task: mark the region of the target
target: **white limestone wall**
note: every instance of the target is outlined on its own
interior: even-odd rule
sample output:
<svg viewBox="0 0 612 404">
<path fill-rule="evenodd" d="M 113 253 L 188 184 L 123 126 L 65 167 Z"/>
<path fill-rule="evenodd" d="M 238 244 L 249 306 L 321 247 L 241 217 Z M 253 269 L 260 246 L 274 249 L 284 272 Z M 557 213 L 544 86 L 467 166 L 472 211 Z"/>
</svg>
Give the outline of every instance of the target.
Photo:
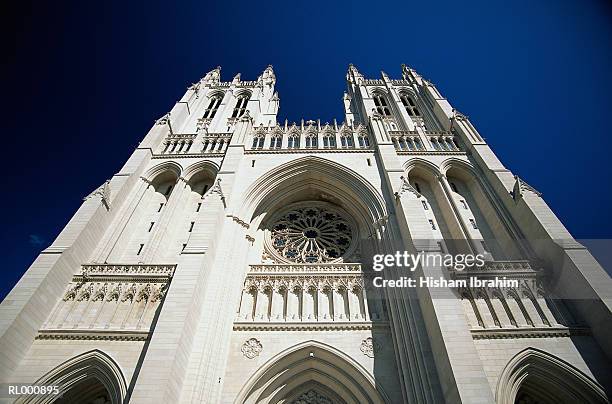
<svg viewBox="0 0 612 404">
<path fill-rule="evenodd" d="M 392 403 L 401 403 L 402 399 L 391 336 L 388 330 L 330 330 L 322 331 L 233 331 L 230 342 L 225 374 L 222 381 L 223 391 L 219 401 L 223 403 L 232 403 L 242 388 L 258 369 L 272 358 L 297 345 L 311 341 L 321 342 L 334 348 L 344 353 L 353 359 L 375 378 L 376 382 L 387 395 Z M 262 344 L 262 350 L 256 357 L 249 359 L 241 351 L 243 344 L 250 338 L 255 338 Z M 363 340 L 373 336 L 381 346 L 373 358 L 368 357 L 360 349 Z"/>
</svg>

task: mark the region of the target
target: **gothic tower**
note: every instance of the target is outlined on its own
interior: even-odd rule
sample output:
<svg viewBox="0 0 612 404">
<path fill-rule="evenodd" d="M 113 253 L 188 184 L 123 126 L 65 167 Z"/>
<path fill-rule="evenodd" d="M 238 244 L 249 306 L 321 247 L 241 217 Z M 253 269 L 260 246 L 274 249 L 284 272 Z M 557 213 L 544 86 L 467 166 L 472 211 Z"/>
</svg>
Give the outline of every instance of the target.
<svg viewBox="0 0 612 404">
<path fill-rule="evenodd" d="M 121 169 L 87 197 L 56 240 L 40 254 L 1 305 L 0 376 L 2 382 L 60 386 L 63 396 L 55 402 L 114 403 L 421 403 L 608 402 L 612 348 L 610 297 L 612 282 L 590 253 L 573 239 L 536 190 L 503 165 L 467 117 L 454 109 L 432 84 L 404 65 L 401 79 L 367 79 L 352 65 L 348 66 L 344 122 L 278 122 L 279 99 L 273 67 L 269 65 L 255 81 L 243 81 L 239 73 L 230 81 L 222 81 L 219 66 L 190 87 L 167 115 L 159 118 Z M 379 287 L 372 278 L 396 279 L 406 274 L 398 268 L 372 269 L 372 255 L 405 251 L 430 257 L 467 254 L 484 256 L 484 265 L 458 270 L 443 264 L 419 265 L 410 277 L 459 280 L 505 278 L 516 282 L 515 286 Z M 23 395 L 16 402 L 31 403 L 53 402 L 48 396 Z"/>
</svg>

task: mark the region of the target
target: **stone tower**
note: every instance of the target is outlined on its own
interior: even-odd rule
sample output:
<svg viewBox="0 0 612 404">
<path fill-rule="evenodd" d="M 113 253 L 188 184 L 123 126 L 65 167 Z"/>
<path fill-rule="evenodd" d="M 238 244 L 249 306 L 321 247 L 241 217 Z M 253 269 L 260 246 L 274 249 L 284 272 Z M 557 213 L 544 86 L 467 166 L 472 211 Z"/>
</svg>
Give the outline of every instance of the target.
<svg viewBox="0 0 612 404">
<path fill-rule="evenodd" d="M 41 253 L 1 305 L 1 382 L 59 385 L 64 395 L 56 402 L 117 403 L 423 403 L 606 402 L 611 383 L 610 278 L 582 245 L 575 241 L 534 188 L 505 168 L 467 117 L 452 108 L 435 86 L 404 65 L 401 79 L 367 79 L 351 64 L 346 75 L 345 122 L 277 122 L 279 104 L 274 69 L 269 65 L 255 81 L 221 80 L 221 67 L 211 71 L 187 90 L 168 114 L 158 119 L 122 168 L 88 196 L 55 241 Z M 433 257 L 449 254 L 478 254 L 486 258 L 484 265 L 459 271 L 443 265 L 421 265 L 410 276 L 455 279 L 504 277 L 518 282 L 512 287 L 376 287 L 372 282 L 372 254 L 392 253 L 400 249 Z M 17 402 L 50 403 L 49 396 L 19 396 Z M 398 267 L 383 270 L 385 278 L 400 276 Z"/>
</svg>

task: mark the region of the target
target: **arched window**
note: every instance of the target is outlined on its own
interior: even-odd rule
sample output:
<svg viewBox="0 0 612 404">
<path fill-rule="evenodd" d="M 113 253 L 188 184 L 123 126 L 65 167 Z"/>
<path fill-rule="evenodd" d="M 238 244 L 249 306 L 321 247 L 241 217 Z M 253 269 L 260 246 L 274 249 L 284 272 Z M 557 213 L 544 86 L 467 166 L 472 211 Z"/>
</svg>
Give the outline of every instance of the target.
<svg viewBox="0 0 612 404">
<path fill-rule="evenodd" d="M 358 139 L 359 147 L 363 148 L 367 148 L 370 146 L 369 139 L 367 135 L 362 134 L 358 136 Z"/>
<path fill-rule="evenodd" d="M 381 94 L 376 93 L 373 97 L 377 112 L 382 115 L 385 116 L 391 116 L 390 108 L 389 107 L 385 97 Z"/>
<path fill-rule="evenodd" d="M 306 148 L 317 148 L 317 135 L 314 134 L 310 134 L 306 136 Z"/>
<path fill-rule="evenodd" d="M 294 135 L 290 135 L 288 139 L 288 148 L 295 149 L 299 148 L 300 146 L 300 139 L 299 135 L 293 134 Z"/>
<path fill-rule="evenodd" d="M 417 150 L 424 150 L 424 148 L 419 138 L 413 138 L 414 143 Z"/>
<path fill-rule="evenodd" d="M 354 142 L 352 134 L 343 134 L 345 135 L 341 135 L 341 146 L 344 148 L 350 148 L 354 147 Z"/>
<path fill-rule="evenodd" d="M 264 147 L 265 137 L 266 136 L 261 135 L 257 135 L 253 137 L 252 149 L 261 149 Z"/>
<path fill-rule="evenodd" d="M 413 138 L 409 137 L 406 139 L 407 146 L 410 151 L 412 151 L 416 150 L 416 146 L 415 146 Z"/>
<path fill-rule="evenodd" d="M 282 145 L 282 136 L 278 135 L 275 135 L 271 137 L 270 142 L 270 148 L 273 149 L 280 149 Z"/>
<path fill-rule="evenodd" d="M 432 145 L 434 149 L 439 151 L 442 150 L 436 138 L 431 138 L 430 140 Z"/>
<path fill-rule="evenodd" d="M 400 94 L 400 99 L 407 112 L 409 116 L 420 116 L 420 113 L 417 107 L 415 102 L 412 97 L 405 93 L 401 93 L 403 94 Z"/>
<path fill-rule="evenodd" d="M 453 143 L 456 149 L 456 150 L 460 150 L 460 147 L 458 141 L 453 136 L 452 140 L 452 144 Z"/>
<path fill-rule="evenodd" d="M 325 134 L 323 137 L 323 144 L 324 148 L 335 148 L 336 146 L 336 140 L 335 135 L 329 134 Z"/>
<path fill-rule="evenodd" d="M 246 109 L 249 99 L 249 95 L 245 94 L 238 96 L 237 102 L 235 106 L 232 114 L 232 118 L 239 118 L 245 113 Z"/>
<path fill-rule="evenodd" d="M 203 116 L 204 119 L 213 119 L 220 105 L 222 100 L 222 96 L 219 94 L 212 96 L 207 107 Z"/>
</svg>

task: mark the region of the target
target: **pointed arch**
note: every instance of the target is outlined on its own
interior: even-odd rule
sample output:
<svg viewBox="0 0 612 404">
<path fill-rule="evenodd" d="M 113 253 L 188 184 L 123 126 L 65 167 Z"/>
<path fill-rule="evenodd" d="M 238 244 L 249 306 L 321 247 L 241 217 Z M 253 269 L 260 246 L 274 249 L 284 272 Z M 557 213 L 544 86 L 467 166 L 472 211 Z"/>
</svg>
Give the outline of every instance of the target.
<svg viewBox="0 0 612 404">
<path fill-rule="evenodd" d="M 196 174 L 200 174 L 202 172 L 208 173 L 210 177 L 215 178 L 219 170 L 219 165 L 213 162 L 208 160 L 204 160 L 193 164 L 187 167 L 183 172 L 182 176 L 188 183 Z"/>
<path fill-rule="evenodd" d="M 287 349 L 266 361 L 247 381 L 234 401 L 236 403 L 253 404 L 276 403 L 282 400 L 291 399 L 304 392 L 312 389 L 323 395 L 333 393 L 336 401 L 347 403 L 390 403 L 389 399 L 380 386 L 376 386 L 373 376 L 364 368 L 349 356 L 329 345 L 311 339 Z"/>
<path fill-rule="evenodd" d="M 440 168 L 433 163 L 424 159 L 417 157 L 415 157 L 408 160 L 404 165 L 404 170 L 406 175 L 410 175 L 410 172 L 415 169 L 420 169 L 427 173 L 431 178 L 435 178 L 442 174 Z"/>
<path fill-rule="evenodd" d="M 141 177 L 149 182 L 153 182 L 158 176 L 168 173 L 177 179 L 180 178 L 183 168 L 179 163 L 172 161 L 168 161 L 149 168 Z"/>
<path fill-rule="evenodd" d="M 449 170 L 453 169 L 457 169 L 463 172 L 466 177 L 471 178 L 478 178 L 479 176 L 476 172 L 474 166 L 470 163 L 466 161 L 459 159 L 455 157 L 450 158 L 446 159 L 440 164 L 440 170 L 445 176 Z"/>
<path fill-rule="evenodd" d="M 346 208 L 361 225 L 369 227 L 376 221 L 386 217 L 388 213 L 383 196 L 373 185 L 360 175 L 344 165 L 316 156 L 306 156 L 281 165 L 264 174 L 251 184 L 240 199 L 242 204 L 236 207 L 238 216 L 252 221 L 255 217 L 263 213 L 271 211 L 281 200 L 283 204 L 294 202 L 290 198 L 299 198 L 301 193 L 317 190 L 329 201 Z M 364 234 L 370 234 L 364 229 Z"/>
<path fill-rule="evenodd" d="M 82 383 L 94 379 L 103 385 L 107 392 L 112 404 L 119 404 L 123 403 L 127 390 L 127 385 L 122 372 L 118 364 L 107 354 L 100 350 L 94 349 L 74 357 L 59 365 L 50 371 L 35 382 L 35 385 L 60 385 L 60 393 L 65 393 Z M 21 404 L 32 404 L 51 403 L 58 397 L 52 395 L 33 395 L 21 397 L 15 402 Z"/>
<path fill-rule="evenodd" d="M 513 357 L 505 367 L 498 381 L 495 401 L 499 404 L 514 404 L 517 398 L 522 394 L 527 394 L 536 399 L 545 399 L 541 402 L 570 403 L 608 403 L 607 395 L 601 385 L 579 370 L 556 356 L 535 348 L 527 348 Z"/>
</svg>

